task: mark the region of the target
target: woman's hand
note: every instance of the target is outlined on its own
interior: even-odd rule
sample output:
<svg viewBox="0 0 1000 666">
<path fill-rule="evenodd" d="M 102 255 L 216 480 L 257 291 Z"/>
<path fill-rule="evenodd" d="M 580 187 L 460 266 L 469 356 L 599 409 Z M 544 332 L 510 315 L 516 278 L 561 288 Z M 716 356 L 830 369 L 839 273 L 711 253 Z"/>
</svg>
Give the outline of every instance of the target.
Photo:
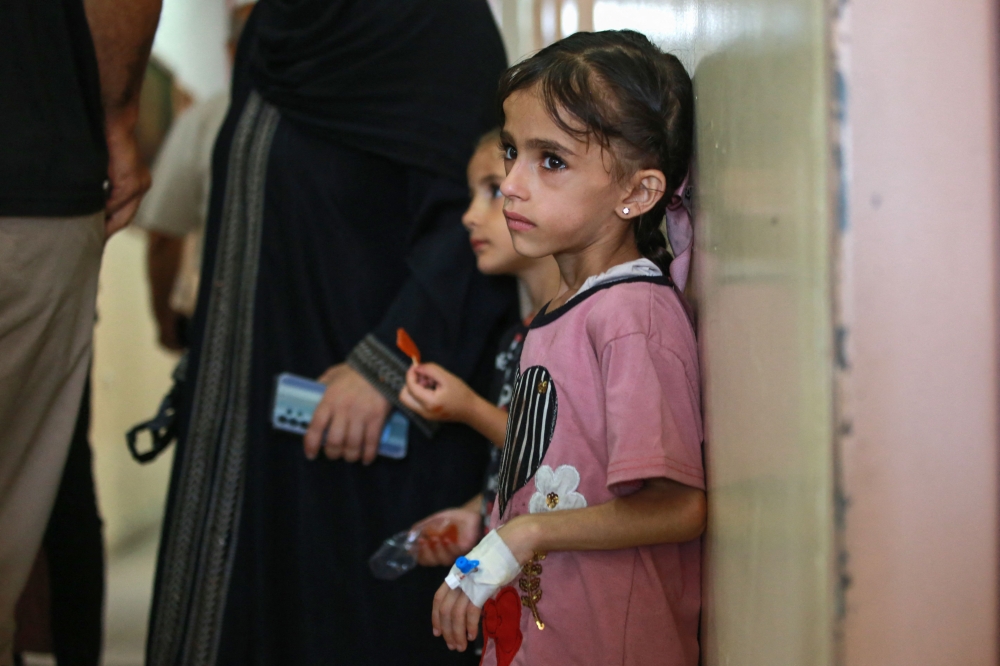
<svg viewBox="0 0 1000 666">
<path fill-rule="evenodd" d="M 451 566 L 456 558 L 469 552 L 482 536 L 482 521 L 480 513 L 466 508 L 451 508 L 434 514 L 414 525 L 411 529 L 420 529 L 422 534 L 418 542 L 417 562 L 423 566 Z"/>
<path fill-rule="evenodd" d="M 455 421 L 464 422 L 471 405 L 478 397 L 463 380 L 434 363 L 413 364 L 406 373 L 406 384 L 400 393 L 400 399 L 403 404 L 427 420 L 438 421 Z"/>
<path fill-rule="evenodd" d="M 318 380 L 328 385 L 327 389 L 315 411 L 308 430 L 304 438 L 304 451 L 307 459 L 314 460 L 322 447 L 327 457 L 332 460 L 342 458 L 349 463 L 360 460 L 365 464 L 370 464 L 377 455 L 381 433 L 390 410 L 390 403 L 357 371 L 342 363 L 328 369 Z"/>
</svg>

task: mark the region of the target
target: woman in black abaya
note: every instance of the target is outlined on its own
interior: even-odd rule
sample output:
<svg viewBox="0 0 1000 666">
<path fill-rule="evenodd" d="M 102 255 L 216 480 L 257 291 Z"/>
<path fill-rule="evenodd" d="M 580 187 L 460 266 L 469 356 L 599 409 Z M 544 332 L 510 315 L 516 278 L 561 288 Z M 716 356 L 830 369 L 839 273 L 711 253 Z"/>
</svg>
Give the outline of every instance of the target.
<svg viewBox="0 0 1000 666">
<path fill-rule="evenodd" d="M 374 457 L 378 434 L 397 397 L 409 361 L 393 346 L 397 328 L 406 327 L 427 359 L 441 363 L 476 385 L 487 382 L 497 335 L 516 315 L 512 284 L 478 275 L 460 218 L 467 202 L 464 167 L 477 137 L 490 128 L 494 88 L 505 63 L 502 45 L 485 0 L 262 0 L 249 21 L 237 57 L 232 106 L 215 148 L 212 195 L 202 284 L 162 542 L 147 652 L 149 666 L 466 664 L 471 656 L 452 653 L 432 635 L 428 611 L 444 570 L 418 569 L 391 583 L 374 580 L 365 562 L 382 540 L 434 511 L 463 502 L 478 489 L 489 446 L 465 427 L 447 426 L 436 432 L 411 413 L 408 456 L 400 461 Z M 330 384 L 307 440 L 271 429 L 270 416 L 276 376 L 283 371 L 324 378 Z"/>
</svg>

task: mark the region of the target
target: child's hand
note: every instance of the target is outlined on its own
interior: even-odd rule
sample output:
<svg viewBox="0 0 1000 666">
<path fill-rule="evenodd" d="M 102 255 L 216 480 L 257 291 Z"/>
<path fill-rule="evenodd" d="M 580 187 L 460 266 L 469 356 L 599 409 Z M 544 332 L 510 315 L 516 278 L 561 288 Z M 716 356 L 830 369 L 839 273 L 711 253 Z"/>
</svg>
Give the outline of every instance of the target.
<svg viewBox="0 0 1000 666">
<path fill-rule="evenodd" d="M 464 421 L 465 412 L 477 396 L 461 379 L 434 363 L 413 364 L 406 373 L 406 384 L 399 396 L 401 403 L 425 419 L 435 421 Z"/>
<path fill-rule="evenodd" d="M 454 508 L 441 511 L 417 523 L 412 529 L 421 529 L 422 535 L 418 541 L 418 549 L 417 562 L 423 566 L 451 566 L 456 558 L 469 552 L 476 544 L 481 537 L 482 521 L 480 513 L 464 508 Z"/>
<path fill-rule="evenodd" d="M 443 637 L 449 649 L 463 652 L 468 647 L 468 642 L 474 640 L 477 636 L 481 610 L 473 604 L 461 587 L 452 590 L 447 583 L 443 583 L 434 596 L 432 616 L 433 635 Z"/>
</svg>

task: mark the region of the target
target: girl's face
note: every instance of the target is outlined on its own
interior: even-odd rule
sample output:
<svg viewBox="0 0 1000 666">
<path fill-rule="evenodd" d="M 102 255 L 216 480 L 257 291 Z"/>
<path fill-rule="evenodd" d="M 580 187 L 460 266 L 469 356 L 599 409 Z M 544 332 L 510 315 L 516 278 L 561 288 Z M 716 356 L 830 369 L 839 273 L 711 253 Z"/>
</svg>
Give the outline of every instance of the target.
<svg viewBox="0 0 1000 666">
<path fill-rule="evenodd" d="M 579 253 L 592 246 L 610 242 L 620 242 L 631 230 L 630 222 L 621 209 L 629 195 L 628 189 L 614 180 L 609 172 L 611 156 L 595 141 L 583 141 L 564 131 L 550 117 L 533 88 L 513 93 L 504 101 L 505 123 L 501 136 L 506 174 L 500 188 L 506 199 L 504 210 L 515 248 L 521 254 L 532 257 Z"/>
<path fill-rule="evenodd" d="M 469 164 L 467 173 L 472 202 L 461 220 L 470 234 L 470 242 L 477 259 L 477 266 L 481 273 L 490 275 L 517 274 L 530 265 L 532 260 L 520 255 L 515 251 L 503 212 L 503 196 L 500 192 L 500 184 L 505 177 L 503 156 L 500 149 L 493 141 L 487 141 L 477 149 Z"/>
</svg>

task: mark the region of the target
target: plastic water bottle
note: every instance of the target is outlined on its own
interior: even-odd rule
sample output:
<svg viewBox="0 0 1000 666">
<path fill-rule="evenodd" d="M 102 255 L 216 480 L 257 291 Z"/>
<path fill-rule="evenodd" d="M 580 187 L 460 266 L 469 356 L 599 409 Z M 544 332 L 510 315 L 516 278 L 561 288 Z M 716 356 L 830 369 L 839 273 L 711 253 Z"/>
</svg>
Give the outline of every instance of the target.
<svg viewBox="0 0 1000 666">
<path fill-rule="evenodd" d="M 376 552 L 369 558 L 369 566 L 374 577 L 381 580 L 394 580 L 416 567 L 417 563 L 417 542 L 421 535 L 421 530 L 413 530 L 400 532 L 385 540 Z"/>
</svg>

